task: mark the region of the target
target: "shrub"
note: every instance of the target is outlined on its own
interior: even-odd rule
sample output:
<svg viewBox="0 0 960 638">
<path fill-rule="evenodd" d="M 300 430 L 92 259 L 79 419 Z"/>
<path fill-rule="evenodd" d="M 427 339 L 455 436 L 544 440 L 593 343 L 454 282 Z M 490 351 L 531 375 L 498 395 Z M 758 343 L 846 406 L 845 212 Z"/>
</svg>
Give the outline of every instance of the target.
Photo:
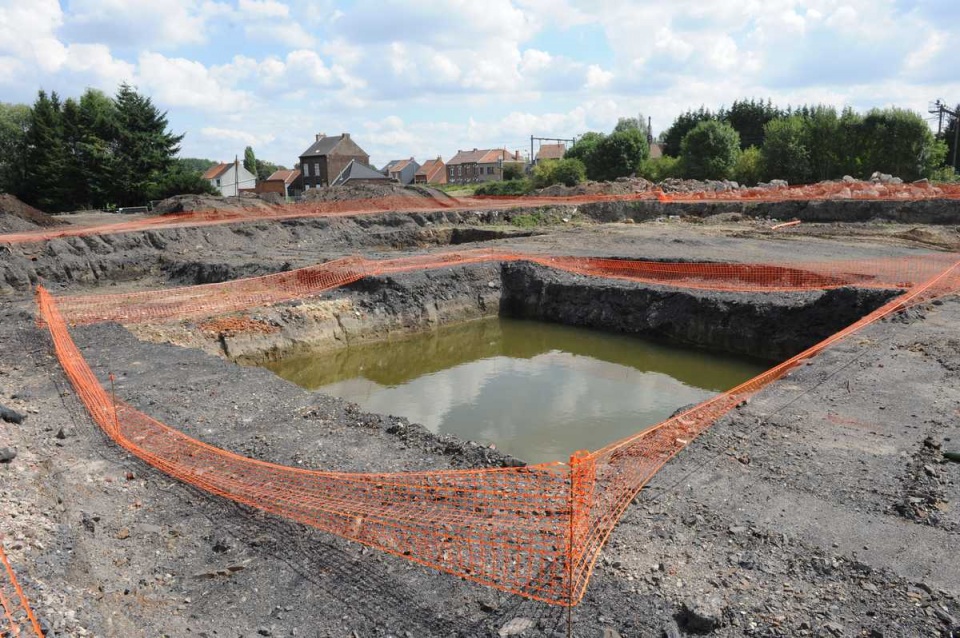
<svg viewBox="0 0 960 638">
<path fill-rule="evenodd" d="M 752 146 L 741 152 L 733 171 L 733 178 L 742 185 L 754 186 L 763 180 L 764 172 L 764 166 L 762 153 L 757 147 Z"/>
<path fill-rule="evenodd" d="M 586 180 L 586 167 L 582 161 L 578 159 L 572 158 L 568 159 L 543 161 L 534 168 L 532 178 L 534 188 L 543 188 L 559 183 L 568 186 L 574 186 Z"/>
<path fill-rule="evenodd" d="M 731 175 L 740 153 L 740 142 L 739 133 L 728 124 L 710 120 L 699 122 L 684 138 L 681 144 L 684 176 L 694 179 L 726 179 Z"/>
<path fill-rule="evenodd" d="M 493 181 L 484 183 L 476 187 L 475 191 L 475 195 L 500 196 L 523 195 L 530 192 L 532 185 L 529 180 L 523 179 L 503 181 Z"/>
<path fill-rule="evenodd" d="M 682 177 L 682 166 L 679 158 L 664 155 L 661 158 L 645 160 L 640 166 L 637 172 L 638 175 L 656 183 L 662 182 L 666 179 Z"/>
<path fill-rule="evenodd" d="M 503 167 L 503 181 L 512 181 L 522 179 L 524 178 L 524 173 L 522 165 L 517 163 L 505 163 Z"/>
</svg>

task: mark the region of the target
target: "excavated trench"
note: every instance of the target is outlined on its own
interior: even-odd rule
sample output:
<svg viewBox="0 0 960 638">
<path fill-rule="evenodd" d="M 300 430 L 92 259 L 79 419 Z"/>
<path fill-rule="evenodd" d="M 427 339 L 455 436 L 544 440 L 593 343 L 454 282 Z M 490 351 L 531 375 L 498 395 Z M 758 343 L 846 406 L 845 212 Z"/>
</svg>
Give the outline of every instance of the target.
<svg viewBox="0 0 960 638">
<path fill-rule="evenodd" d="M 214 348 L 229 359 L 246 364 L 274 361 L 294 351 L 312 350 L 320 352 L 435 328 L 439 326 L 493 316 L 537 320 L 648 338 L 779 362 L 828 337 L 883 304 L 899 291 L 851 288 L 801 292 L 745 293 L 693 290 L 576 275 L 525 262 L 508 262 L 470 265 L 428 271 L 369 277 L 349 286 L 306 300 L 247 312 L 257 330 L 217 330 L 215 322 L 207 324 L 206 349 Z"/>
</svg>

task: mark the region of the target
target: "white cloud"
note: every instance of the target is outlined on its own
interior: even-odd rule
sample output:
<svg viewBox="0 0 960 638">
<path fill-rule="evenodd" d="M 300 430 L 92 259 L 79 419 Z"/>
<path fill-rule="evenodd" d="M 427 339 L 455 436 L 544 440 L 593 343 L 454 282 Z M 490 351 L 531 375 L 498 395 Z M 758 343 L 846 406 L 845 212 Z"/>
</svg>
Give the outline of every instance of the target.
<svg viewBox="0 0 960 638">
<path fill-rule="evenodd" d="M 218 80 L 215 74 L 202 63 L 184 58 L 170 58 L 158 53 L 146 52 L 139 57 L 137 84 L 152 95 L 158 102 L 171 107 L 191 107 L 213 112 L 239 111 L 248 108 L 253 100 L 246 91 L 233 89 Z"/>
<path fill-rule="evenodd" d="M 73 40 L 98 42 L 113 47 L 132 47 L 174 48 L 186 44 L 199 44 L 205 42 L 207 33 L 207 18 L 225 13 L 227 5 L 215 2 L 201 2 L 197 0 L 165 0 L 161 3 L 154 0 L 72 0 L 69 4 L 69 19 L 66 24 L 66 36 Z"/>
<path fill-rule="evenodd" d="M 239 11 L 248 15 L 263 18 L 284 18 L 289 17 L 290 12 L 290 8 L 285 4 L 276 0 L 239 0 L 238 7 Z"/>
<path fill-rule="evenodd" d="M 271 134 L 257 134 L 244 130 L 230 129 L 215 127 L 203 127 L 200 132 L 201 136 L 208 139 L 223 141 L 233 141 L 246 146 L 250 146 L 254 147 L 271 143 L 276 137 Z"/>
</svg>

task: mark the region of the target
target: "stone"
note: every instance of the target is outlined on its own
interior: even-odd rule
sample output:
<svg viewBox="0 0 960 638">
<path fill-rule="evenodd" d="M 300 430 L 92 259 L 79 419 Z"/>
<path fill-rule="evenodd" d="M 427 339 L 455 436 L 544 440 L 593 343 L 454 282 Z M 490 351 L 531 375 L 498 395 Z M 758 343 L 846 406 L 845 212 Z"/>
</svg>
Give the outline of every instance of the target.
<svg viewBox="0 0 960 638">
<path fill-rule="evenodd" d="M 721 625 L 723 618 L 723 606 L 719 597 L 707 595 L 684 602 L 680 615 L 680 624 L 684 629 L 694 632 L 709 633 Z"/>
<path fill-rule="evenodd" d="M 682 638 L 682 635 L 676 622 L 675 621 L 671 621 L 664 626 L 662 633 L 663 638 Z"/>
<path fill-rule="evenodd" d="M 25 418 L 24 415 L 9 408 L 0 403 L 0 419 L 9 423 L 18 424 L 22 423 Z"/>
<path fill-rule="evenodd" d="M 615 629 L 607 627 L 609 628 L 604 628 L 603 634 L 602 638 L 622 638 L 621 634 Z"/>
<path fill-rule="evenodd" d="M 535 623 L 533 620 L 526 618 L 518 617 L 512 619 L 502 626 L 498 633 L 500 638 L 504 638 L 508 636 L 516 636 L 535 627 Z"/>
<path fill-rule="evenodd" d="M 17 450 L 7 447 L 2 447 L 0 450 L 0 463 L 9 463 L 13 461 L 17 456 Z"/>
<path fill-rule="evenodd" d="M 116 537 L 119 540 L 124 540 L 130 538 L 130 532 L 128 528 L 122 528 L 117 532 Z"/>
<path fill-rule="evenodd" d="M 61 440 L 65 440 L 67 437 L 66 433 L 64 429 L 65 428 L 60 428 L 55 436 L 56 439 Z"/>
</svg>

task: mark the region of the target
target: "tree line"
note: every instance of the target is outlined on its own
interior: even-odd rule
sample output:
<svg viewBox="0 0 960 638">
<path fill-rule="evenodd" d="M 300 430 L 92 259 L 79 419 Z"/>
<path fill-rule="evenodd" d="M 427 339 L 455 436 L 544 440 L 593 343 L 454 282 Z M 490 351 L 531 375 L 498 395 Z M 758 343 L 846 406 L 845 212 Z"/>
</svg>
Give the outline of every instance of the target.
<svg viewBox="0 0 960 638">
<path fill-rule="evenodd" d="M 663 157 L 650 160 L 645 127 L 642 120 L 622 119 L 611 133 L 587 132 L 564 156 L 583 162 L 589 179 L 604 180 L 635 174 L 657 181 L 672 177 L 698 179 L 733 179 L 749 185 L 778 178 L 799 184 L 840 178 L 847 175 L 863 179 L 878 171 L 910 180 L 925 178 L 937 180 L 955 179 L 958 168 L 950 166 L 956 117 L 940 137 L 933 134 L 923 117 L 912 111 L 896 108 L 876 109 L 863 113 L 821 105 L 779 109 L 771 101 L 741 100 L 714 113 L 703 107 L 682 113 L 661 136 Z"/>
<path fill-rule="evenodd" d="M 137 205 L 181 193 L 217 193 L 198 173 L 176 159 L 183 136 L 169 132 L 166 113 L 160 112 L 150 99 L 124 82 L 113 97 L 94 89 L 88 89 L 79 98 L 62 100 L 56 92 L 48 94 L 41 90 L 32 106 L 0 104 L 0 190 L 14 194 L 22 200 L 43 210 L 53 212 L 91 208 Z"/>
</svg>

